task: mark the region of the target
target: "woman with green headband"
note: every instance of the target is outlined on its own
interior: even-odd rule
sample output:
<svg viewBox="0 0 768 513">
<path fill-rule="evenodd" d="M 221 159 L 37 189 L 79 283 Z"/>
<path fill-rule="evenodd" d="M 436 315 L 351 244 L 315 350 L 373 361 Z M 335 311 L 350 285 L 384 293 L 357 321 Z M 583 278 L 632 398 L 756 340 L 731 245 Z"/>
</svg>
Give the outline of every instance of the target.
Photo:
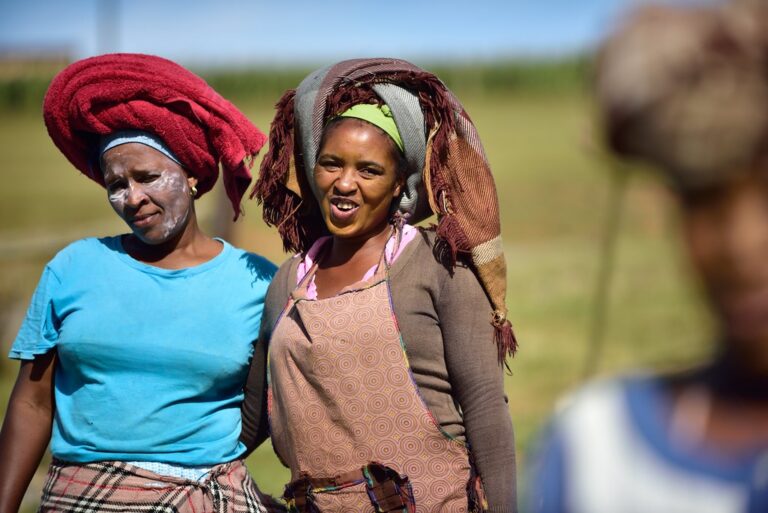
<svg viewBox="0 0 768 513">
<path fill-rule="evenodd" d="M 346 61 L 314 72 L 280 101 L 270 136 L 270 151 L 263 163 L 255 194 L 263 203 L 265 219 L 278 227 L 286 248 L 299 253 L 281 266 L 267 296 L 260 338 L 270 341 L 270 424 L 274 449 L 292 474 L 284 495 L 292 512 L 389 511 L 450 512 L 515 510 L 515 456 L 513 430 L 503 390 L 503 361 L 515 344 L 504 306 L 504 261 L 499 233 L 496 190 L 476 132 L 457 100 L 436 77 L 402 60 L 373 59 Z M 437 213 L 437 230 L 426 230 L 411 225 Z M 259 421 L 244 416 L 245 433 Z"/>
</svg>

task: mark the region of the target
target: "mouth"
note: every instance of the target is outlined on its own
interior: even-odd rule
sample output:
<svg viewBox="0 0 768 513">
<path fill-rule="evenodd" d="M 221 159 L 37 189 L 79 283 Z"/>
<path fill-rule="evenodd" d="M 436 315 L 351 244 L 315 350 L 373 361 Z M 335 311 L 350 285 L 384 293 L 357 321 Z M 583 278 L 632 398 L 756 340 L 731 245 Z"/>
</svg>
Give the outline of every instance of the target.
<svg viewBox="0 0 768 513">
<path fill-rule="evenodd" d="M 154 222 L 157 217 L 159 217 L 158 211 L 153 213 L 136 215 L 130 218 L 129 222 L 132 226 L 140 228 L 148 226 Z"/>
<path fill-rule="evenodd" d="M 347 198 L 335 197 L 330 198 L 330 211 L 331 217 L 335 222 L 348 223 L 353 219 L 359 208 L 359 205 L 355 202 Z"/>
</svg>

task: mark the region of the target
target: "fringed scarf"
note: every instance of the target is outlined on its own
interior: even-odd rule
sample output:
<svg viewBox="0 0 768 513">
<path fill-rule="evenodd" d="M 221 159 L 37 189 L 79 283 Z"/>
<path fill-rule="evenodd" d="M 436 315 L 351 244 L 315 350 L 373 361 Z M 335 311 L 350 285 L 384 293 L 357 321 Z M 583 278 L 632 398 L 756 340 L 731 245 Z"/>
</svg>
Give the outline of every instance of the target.
<svg viewBox="0 0 768 513">
<path fill-rule="evenodd" d="M 494 307 L 492 318 L 500 363 L 517 350 L 517 343 L 507 316 L 506 299 L 506 268 L 501 237 L 497 193 L 488 162 L 475 127 L 457 99 L 436 76 L 402 59 L 351 59 L 316 71 L 305 78 L 296 90 L 288 90 L 276 105 L 277 112 L 271 126 L 269 150 L 262 163 L 258 180 L 252 194 L 263 204 L 264 221 L 277 227 L 287 251 L 305 252 L 318 237 L 327 233 L 314 197 L 312 174 L 324 127 L 328 120 L 354 105 L 362 103 L 385 103 L 390 107 L 403 140 L 410 173 L 396 208 L 413 224 L 434 213 L 438 216 L 437 237 L 447 247 L 451 262 L 455 266 L 458 252 L 469 254 L 481 282 Z"/>
</svg>

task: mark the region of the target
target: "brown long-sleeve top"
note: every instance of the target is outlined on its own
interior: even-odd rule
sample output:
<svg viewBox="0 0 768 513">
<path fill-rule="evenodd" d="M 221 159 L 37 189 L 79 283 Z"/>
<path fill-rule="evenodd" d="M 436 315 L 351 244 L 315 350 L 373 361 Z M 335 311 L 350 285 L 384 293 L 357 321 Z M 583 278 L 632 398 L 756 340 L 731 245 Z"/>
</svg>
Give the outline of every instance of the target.
<svg viewBox="0 0 768 513">
<path fill-rule="evenodd" d="M 497 359 L 497 351 L 493 339 L 490 302 L 472 270 L 461 263 L 451 272 L 440 261 L 433 250 L 435 239 L 433 231 L 421 230 L 417 237 L 407 245 L 390 269 L 390 285 L 395 313 L 415 380 L 428 407 L 444 431 L 457 438 L 468 442 L 475 465 L 483 483 L 490 512 L 516 512 L 516 471 L 513 429 L 503 389 L 503 370 Z M 257 344 L 248 381 L 243 412 L 243 442 L 253 448 L 265 435 L 266 344 Z M 298 258 L 291 258 L 280 267 L 268 291 L 261 326 L 260 341 L 268 341 L 272 329 L 296 284 Z"/>
</svg>

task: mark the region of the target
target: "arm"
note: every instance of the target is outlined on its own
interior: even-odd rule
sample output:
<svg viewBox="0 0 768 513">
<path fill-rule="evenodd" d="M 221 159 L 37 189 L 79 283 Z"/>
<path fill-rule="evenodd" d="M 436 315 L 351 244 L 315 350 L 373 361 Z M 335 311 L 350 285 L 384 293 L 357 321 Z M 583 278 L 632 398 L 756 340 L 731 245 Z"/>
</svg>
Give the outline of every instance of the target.
<svg viewBox="0 0 768 513">
<path fill-rule="evenodd" d="M 467 440 L 489 504 L 489 512 L 516 512 L 516 466 L 513 428 L 504 392 L 503 369 L 497 360 L 493 328 L 490 322 L 492 309 L 485 293 L 472 271 L 465 267 L 457 266 L 452 277 L 446 273 L 436 305 L 444 342 L 446 364 L 453 393 L 461 408 Z"/>
<path fill-rule="evenodd" d="M 268 437 L 267 396 L 267 378 L 266 367 L 268 338 L 262 338 L 264 323 L 263 319 L 259 339 L 254 342 L 254 351 L 244 389 L 245 395 L 241 410 L 242 422 L 242 428 L 240 439 L 246 446 L 246 456 L 254 450 Z"/>
<path fill-rule="evenodd" d="M 54 350 L 31 360 L 23 361 L 11 396 L 0 436 L 0 512 L 17 512 L 24 494 L 38 466 L 50 440 L 54 412 L 53 385 L 56 354 Z"/>
<path fill-rule="evenodd" d="M 262 315 L 258 340 L 254 344 L 254 352 L 244 390 L 245 396 L 241 410 L 242 420 L 242 430 L 240 439 L 247 447 L 246 455 L 256 449 L 269 435 L 267 400 L 267 380 L 268 346 L 273 326 L 286 303 L 290 289 L 289 275 L 293 266 L 289 265 L 296 259 L 290 259 L 276 273 L 268 290 Z"/>
</svg>

